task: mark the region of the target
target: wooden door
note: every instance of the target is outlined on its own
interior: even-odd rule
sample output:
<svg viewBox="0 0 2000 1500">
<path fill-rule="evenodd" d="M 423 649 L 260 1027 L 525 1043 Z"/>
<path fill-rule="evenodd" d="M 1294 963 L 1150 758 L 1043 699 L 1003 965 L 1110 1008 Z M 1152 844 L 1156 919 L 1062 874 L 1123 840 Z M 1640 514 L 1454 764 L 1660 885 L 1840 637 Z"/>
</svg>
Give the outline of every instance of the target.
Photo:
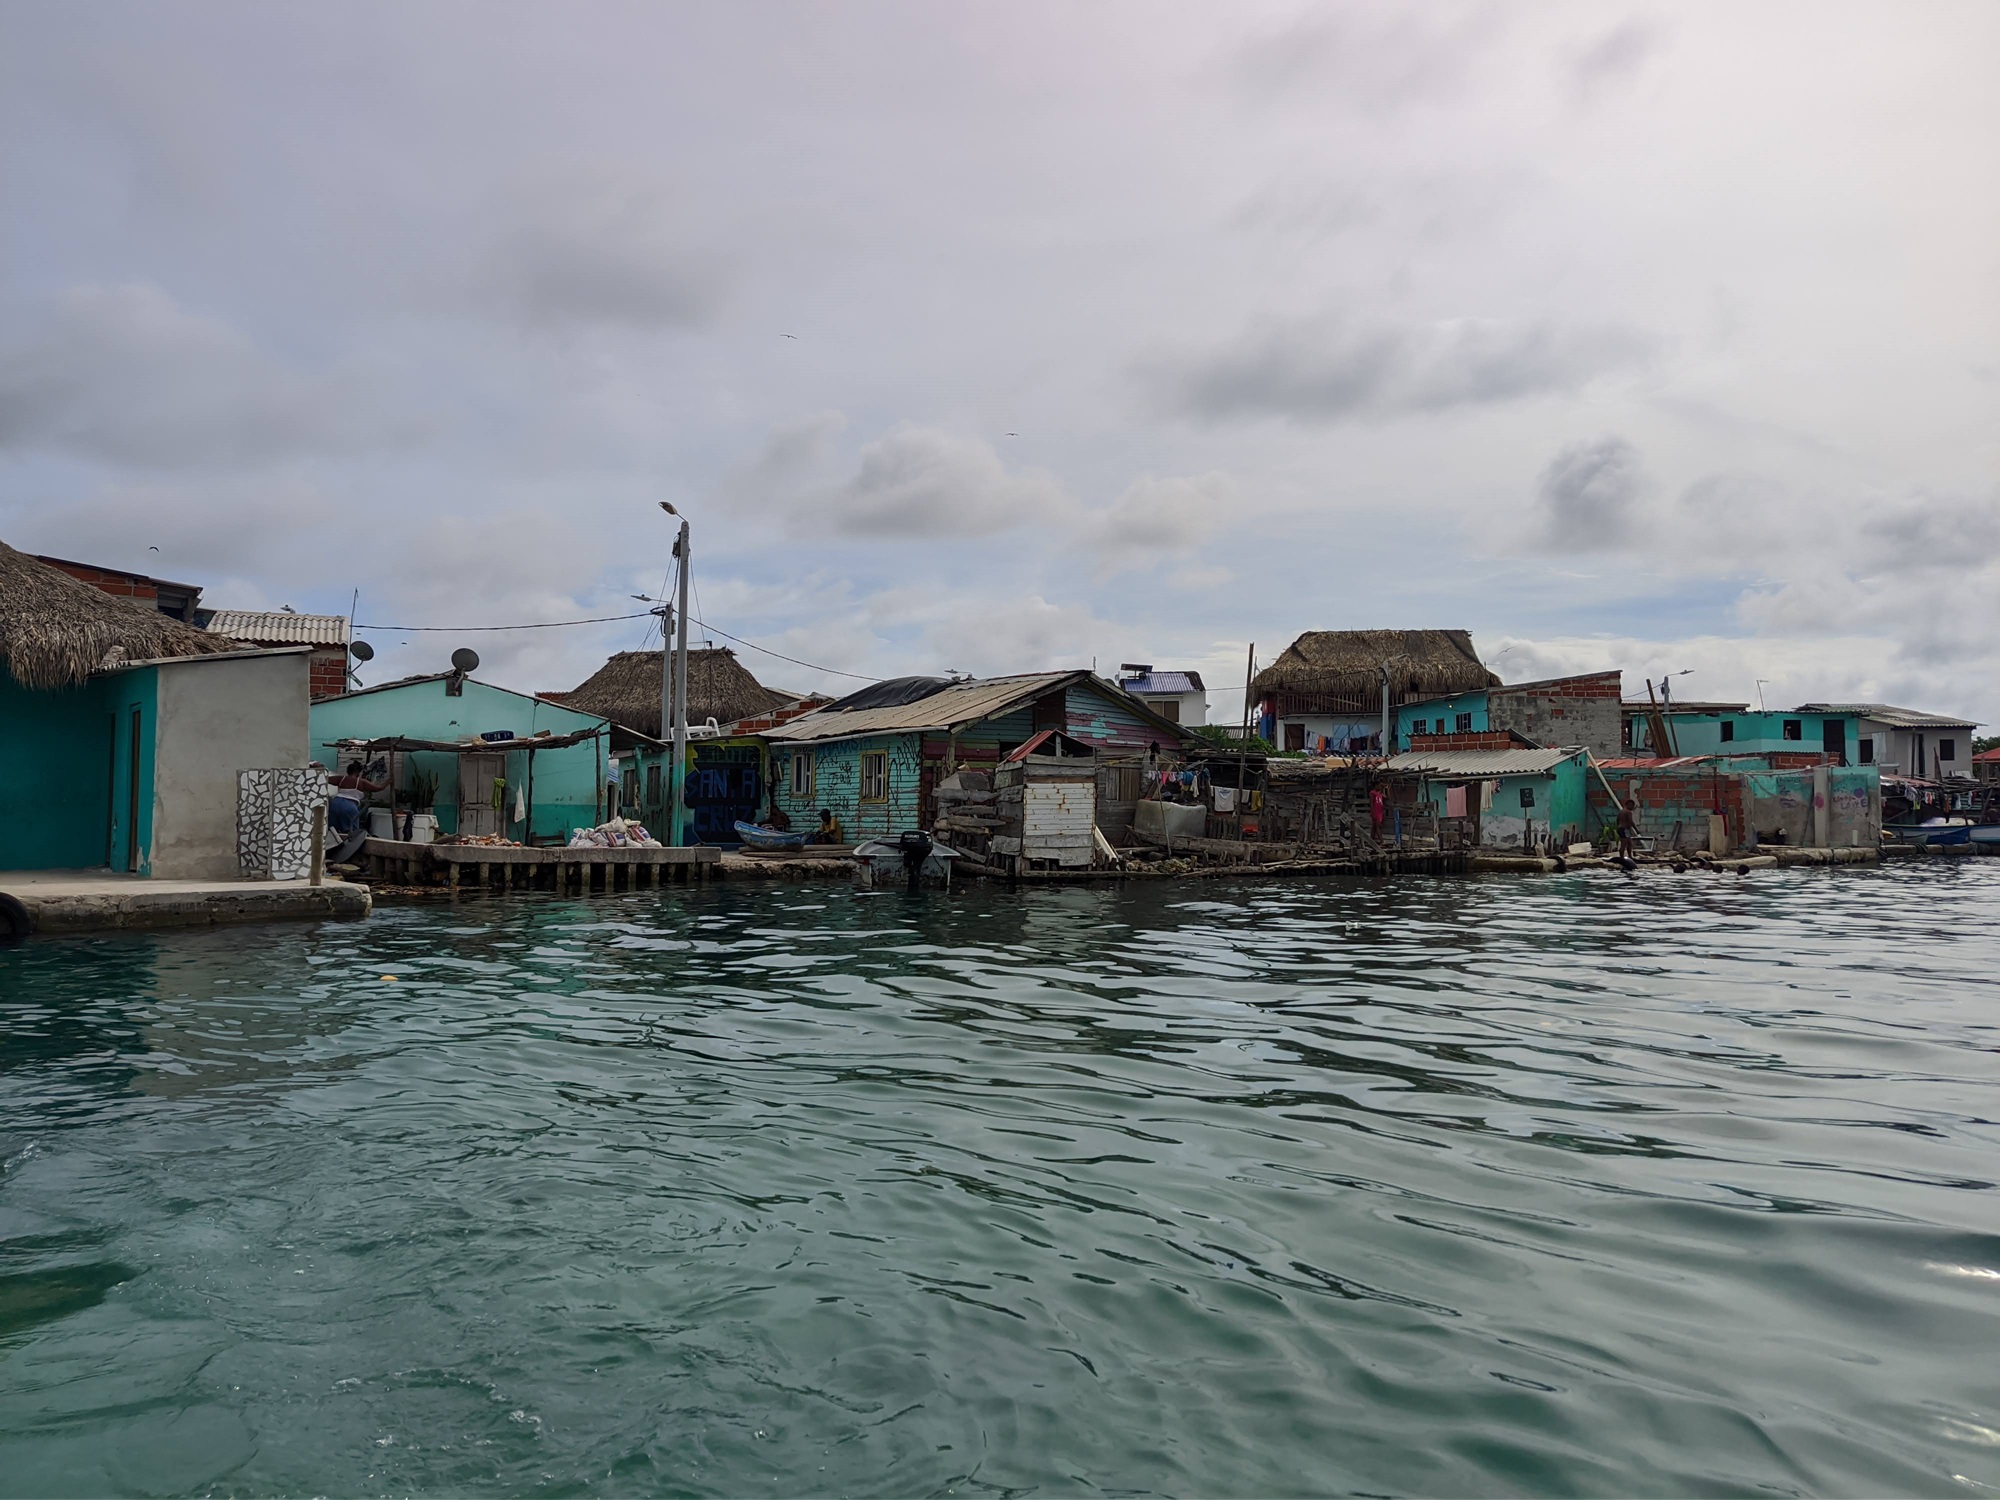
<svg viewBox="0 0 2000 1500">
<path fill-rule="evenodd" d="M 494 835 L 502 831 L 501 816 L 492 805 L 493 783 L 505 774 L 505 757 L 495 754 L 476 754 L 459 756 L 458 834 L 471 836 Z"/>
</svg>

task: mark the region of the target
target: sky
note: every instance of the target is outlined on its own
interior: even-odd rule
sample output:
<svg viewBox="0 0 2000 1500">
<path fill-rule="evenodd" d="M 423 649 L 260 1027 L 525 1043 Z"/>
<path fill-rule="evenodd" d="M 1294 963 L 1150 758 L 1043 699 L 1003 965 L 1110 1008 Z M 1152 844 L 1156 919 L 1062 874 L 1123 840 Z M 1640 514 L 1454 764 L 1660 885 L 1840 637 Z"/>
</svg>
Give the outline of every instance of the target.
<svg viewBox="0 0 2000 1500">
<path fill-rule="evenodd" d="M 480 651 L 482 679 L 532 691 L 574 687 L 612 651 L 658 642 L 650 617 L 527 632 L 468 628 L 639 613 L 670 572 L 671 503 L 690 519 L 696 641 L 727 632 L 763 682 L 836 692 L 870 676 L 1146 663 L 1202 671 L 1216 718 L 1240 714 L 1244 671 L 1308 629 L 1462 627 L 1507 681 L 1621 667 L 1630 696 L 1669 673 L 1681 699 L 1885 701 L 2000 722 L 2000 10 L 1992 4 L 1092 4 L 293 4 L 0 4 L 0 541 L 202 585 L 206 605 L 357 613 L 372 681 L 441 668 L 459 645 Z"/>
</svg>

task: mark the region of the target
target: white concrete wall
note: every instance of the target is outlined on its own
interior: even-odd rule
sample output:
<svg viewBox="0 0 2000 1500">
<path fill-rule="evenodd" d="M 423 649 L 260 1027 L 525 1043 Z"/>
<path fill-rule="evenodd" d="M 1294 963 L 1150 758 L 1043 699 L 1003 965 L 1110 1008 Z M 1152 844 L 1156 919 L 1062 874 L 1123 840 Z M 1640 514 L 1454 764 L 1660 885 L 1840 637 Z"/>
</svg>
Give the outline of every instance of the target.
<svg viewBox="0 0 2000 1500">
<path fill-rule="evenodd" d="M 154 878 L 227 880 L 239 877 L 236 835 L 240 770 L 307 765 L 309 653 L 186 660 L 159 667 L 151 870 Z"/>
</svg>

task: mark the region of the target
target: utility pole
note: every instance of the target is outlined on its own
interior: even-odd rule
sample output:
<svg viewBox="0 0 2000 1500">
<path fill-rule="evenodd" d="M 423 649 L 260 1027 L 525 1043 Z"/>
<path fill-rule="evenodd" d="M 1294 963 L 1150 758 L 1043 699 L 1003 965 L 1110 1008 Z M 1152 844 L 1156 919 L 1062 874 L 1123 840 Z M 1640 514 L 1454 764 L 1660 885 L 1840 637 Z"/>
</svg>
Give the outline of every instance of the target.
<svg viewBox="0 0 2000 1500">
<path fill-rule="evenodd" d="M 663 627 L 663 654 L 677 659 L 672 664 L 670 700 L 662 705 L 670 710 L 672 727 L 672 760 L 669 770 L 669 846 L 682 847 L 685 842 L 684 822 L 687 694 L 687 635 L 690 557 L 689 522 L 669 503 L 661 501 L 661 510 L 681 520 L 673 552 L 678 564 L 678 619 L 662 622 L 677 627 L 670 641 Z"/>
<path fill-rule="evenodd" d="M 650 612 L 661 620 L 662 648 L 661 704 L 659 738 L 664 741 L 670 736 L 673 719 L 674 683 L 673 663 L 674 609 L 671 603 L 664 603 Z"/>
</svg>

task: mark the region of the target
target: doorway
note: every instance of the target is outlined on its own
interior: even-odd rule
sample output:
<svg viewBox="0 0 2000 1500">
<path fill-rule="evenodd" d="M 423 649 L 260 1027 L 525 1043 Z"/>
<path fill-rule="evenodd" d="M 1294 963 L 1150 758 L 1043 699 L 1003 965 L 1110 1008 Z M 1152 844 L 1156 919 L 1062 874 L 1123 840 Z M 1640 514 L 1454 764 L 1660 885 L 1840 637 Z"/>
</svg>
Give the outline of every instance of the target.
<svg viewBox="0 0 2000 1500">
<path fill-rule="evenodd" d="M 501 831 L 501 813 L 494 807 L 495 784 L 505 776 L 505 757 L 499 754 L 476 754 L 459 756 L 458 834 L 466 836 L 498 835 Z"/>
<path fill-rule="evenodd" d="M 1828 719 L 1823 721 L 1823 747 L 1827 755 L 1832 758 L 1834 764 L 1847 765 L 1846 746 L 1846 728 L 1844 720 Z"/>
</svg>

